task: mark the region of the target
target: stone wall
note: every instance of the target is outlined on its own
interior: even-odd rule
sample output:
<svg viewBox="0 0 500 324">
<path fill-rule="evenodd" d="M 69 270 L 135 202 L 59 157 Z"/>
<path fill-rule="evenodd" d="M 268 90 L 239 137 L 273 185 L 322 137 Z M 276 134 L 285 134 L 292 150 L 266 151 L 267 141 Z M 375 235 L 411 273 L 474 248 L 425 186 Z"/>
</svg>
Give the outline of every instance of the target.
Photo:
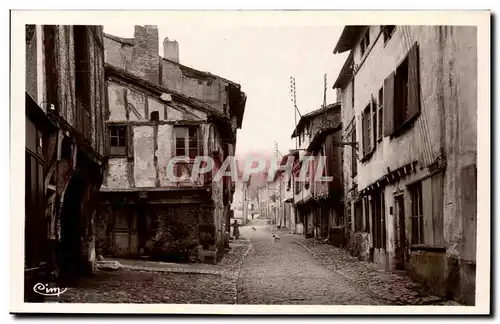
<svg viewBox="0 0 500 324">
<path fill-rule="evenodd" d="M 385 188 L 385 211 L 387 238 L 387 249 L 373 252 L 374 262 L 393 269 L 395 245 L 394 216 L 388 212 L 395 207 L 394 196 L 397 192 L 404 193 L 406 241 L 411 243 L 411 197 L 406 186 L 422 181 L 424 201 L 424 242 L 427 247 L 443 249 L 447 252 L 439 252 L 414 248 L 405 264 L 415 277 L 435 288 L 437 294 L 448 294 L 452 288 L 455 298 L 468 303 L 474 299 L 474 274 L 476 250 L 476 212 L 477 200 L 475 186 L 477 179 L 475 172 L 477 148 L 477 36 L 475 27 L 455 26 L 397 26 L 390 38 L 385 41 L 380 26 L 369 26 L 370 45 L 363 56 L 359 44 L 353 50 L 356 69 L 354 77 L 354 116 L 357 142 L 362 143 L 361 111 L 375 97 L 387 78 L 405 58 L 413 45 L 418 44 L 420 113 L 410 128 L 398 136 L 385 136 L 378 142 L 372 156 L 365 161 L 358 163 L 358 176 L 350 179 L 350 148 L 345 149 L 346 157 L 344 164 L 347 188 L 357 180 L 359 191 L 373 184 L 393 170 L 418 160 L 417 172 L 411 176 L 407 176 Z M 441 186 L 432 184 L 437 181 L 431 171 L 441 157 L 446 159 L 446 167 Z M 350 88 L 345 88 L 342 94 L 345 127 L 350 128 Z M 458 278 L 450 273 L 449 259 L 457 259 Z M 450 276 L 457 279 L 453 285 L 448 284 Z M 355 212 L 352 207 L 352 220 Z M 343 135 L 348 135 L 347 128 Z"/>
<path fill-rule="evenodd" d="M 102 204 L 96 218 L 96 246 L 97 254 L 130 257 L 136 256 L 140 254 L 148 256 L 155 260 L 187 262 L 195 258 L 202 242 L 200 228 L 214 226 L 214 213 L 212 207 L 199 204 L 151 204 L 145 206 L 145 231 L 141 232 L 138 225 L 140 221 L 137 205 L 120 205 Z M 216 243 L 215 238 L 217 234 L 213 233 L 212 237 L 214 240 L 208 249 L 215 249 Z M 145 241 L 145 251 L 139 251 L 139 241 Z M 131 222 L 127 223 L 127 217 L 118 219 L 125 210 Z M 116 231 L 119 224 L 121 231 Z"/>
</svg>

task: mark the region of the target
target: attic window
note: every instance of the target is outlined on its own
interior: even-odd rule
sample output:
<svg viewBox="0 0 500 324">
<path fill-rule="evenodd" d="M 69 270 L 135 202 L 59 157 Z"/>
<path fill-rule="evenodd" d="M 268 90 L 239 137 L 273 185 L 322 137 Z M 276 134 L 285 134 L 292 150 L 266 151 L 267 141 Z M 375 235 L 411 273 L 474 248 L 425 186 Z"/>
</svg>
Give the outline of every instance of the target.
<svg viewBox="0 0 500 324">
<path fill-rule="evenodd" d="M 202 80 L 198 80 L 198 84 L 202 84 L 204 82 Z"/>
<path fill-rule="evenodd" d="M 207 86 L 211 86 L 213 82 L 212 80 L 208 80 L 207 82 Z"/>
<path fill-rule="evenodd" d="M 150 116 L 150 120 L 153 121 L 159 121 L 159 113 L 158 111 L 155 111 L 151 112 Z"/>
</svg>

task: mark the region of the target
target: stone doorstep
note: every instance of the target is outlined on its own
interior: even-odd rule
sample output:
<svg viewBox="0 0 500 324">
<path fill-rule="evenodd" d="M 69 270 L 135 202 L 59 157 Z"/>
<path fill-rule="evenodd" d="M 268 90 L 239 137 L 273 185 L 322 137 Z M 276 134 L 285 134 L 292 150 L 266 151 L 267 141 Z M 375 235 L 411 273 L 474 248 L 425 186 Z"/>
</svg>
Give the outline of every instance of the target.
<svg viewBox="0 0 500 324">
<path fill-rule="evenodd" d="M 202 263 L 209 263 L 216 264 L 217 262 L 217 251 L 213 251 L 201 250 L 198 253 L 198 257 Z"/>
</svg>

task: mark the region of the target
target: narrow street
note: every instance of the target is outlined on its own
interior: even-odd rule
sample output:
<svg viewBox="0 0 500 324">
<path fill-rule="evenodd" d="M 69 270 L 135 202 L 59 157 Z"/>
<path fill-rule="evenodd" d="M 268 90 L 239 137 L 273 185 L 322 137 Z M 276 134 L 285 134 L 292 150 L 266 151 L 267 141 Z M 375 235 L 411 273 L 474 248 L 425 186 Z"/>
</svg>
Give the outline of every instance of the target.
<svg viewBox="0 0 500 324">
<path fill-rule="evenodd" d="M 232 241 L 230 250 L 225 255 L 222 261 L 215 265 L 205 264 L 182 264 L 120 259 L 121 269 L 114 271 L 99 271 L 91 277 L 83 279 L 77 287 L 70 287 L 60 296 L 47 297 L 45 302 L 74 303 L 165 303 L 188 304 L 268 304 L 349 305 L 458 305 L 458 303 L 443 300 L 425 292 L 420 285 L 402 273 L 397 274 L 376 269 L 371 263 L 360 261 L 350 256 L 343 250 L 327 244 L 318 244 L 300 235 L 290 234 L 288 230 L 274 230 L 267 224 L 265 219 L 256 219 L 241 228 L 241 238 L 237 241 Z M 273 238 L 273 233 L 280 237 L 276 242 Z"/>
<path fill-rule="evenodd" d="M 306 249 L 295 243 L 300 235 L 286 234 L 279 234 L 280 239 L 275 242 L 270 228 L 263 219 L 255 219 L 251 225 L 242 228 L 242 235 L 250 240 L 252 247 L 242 266 L 238 283 L 238 304 L 319 304 L 342 305 L 352 304 L 375 305 L 380 303 L 373 299 L 338 275 L 332 273 L 323 265 L 316 261 Z"/>
</svg>

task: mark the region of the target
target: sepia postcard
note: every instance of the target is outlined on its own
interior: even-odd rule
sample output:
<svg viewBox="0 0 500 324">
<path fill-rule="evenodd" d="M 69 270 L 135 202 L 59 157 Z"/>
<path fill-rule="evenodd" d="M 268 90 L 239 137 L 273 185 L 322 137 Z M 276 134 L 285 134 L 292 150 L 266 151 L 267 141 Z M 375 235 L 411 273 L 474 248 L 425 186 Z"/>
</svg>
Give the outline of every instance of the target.
<svg viewBox="0 0 500 324">
<path fill-rule="evenodd" d="M 490 314 L 490 11 L 97 11 L 11 11 L 11 247 L 11 313 L 300 314 Z"/>
</svg>

